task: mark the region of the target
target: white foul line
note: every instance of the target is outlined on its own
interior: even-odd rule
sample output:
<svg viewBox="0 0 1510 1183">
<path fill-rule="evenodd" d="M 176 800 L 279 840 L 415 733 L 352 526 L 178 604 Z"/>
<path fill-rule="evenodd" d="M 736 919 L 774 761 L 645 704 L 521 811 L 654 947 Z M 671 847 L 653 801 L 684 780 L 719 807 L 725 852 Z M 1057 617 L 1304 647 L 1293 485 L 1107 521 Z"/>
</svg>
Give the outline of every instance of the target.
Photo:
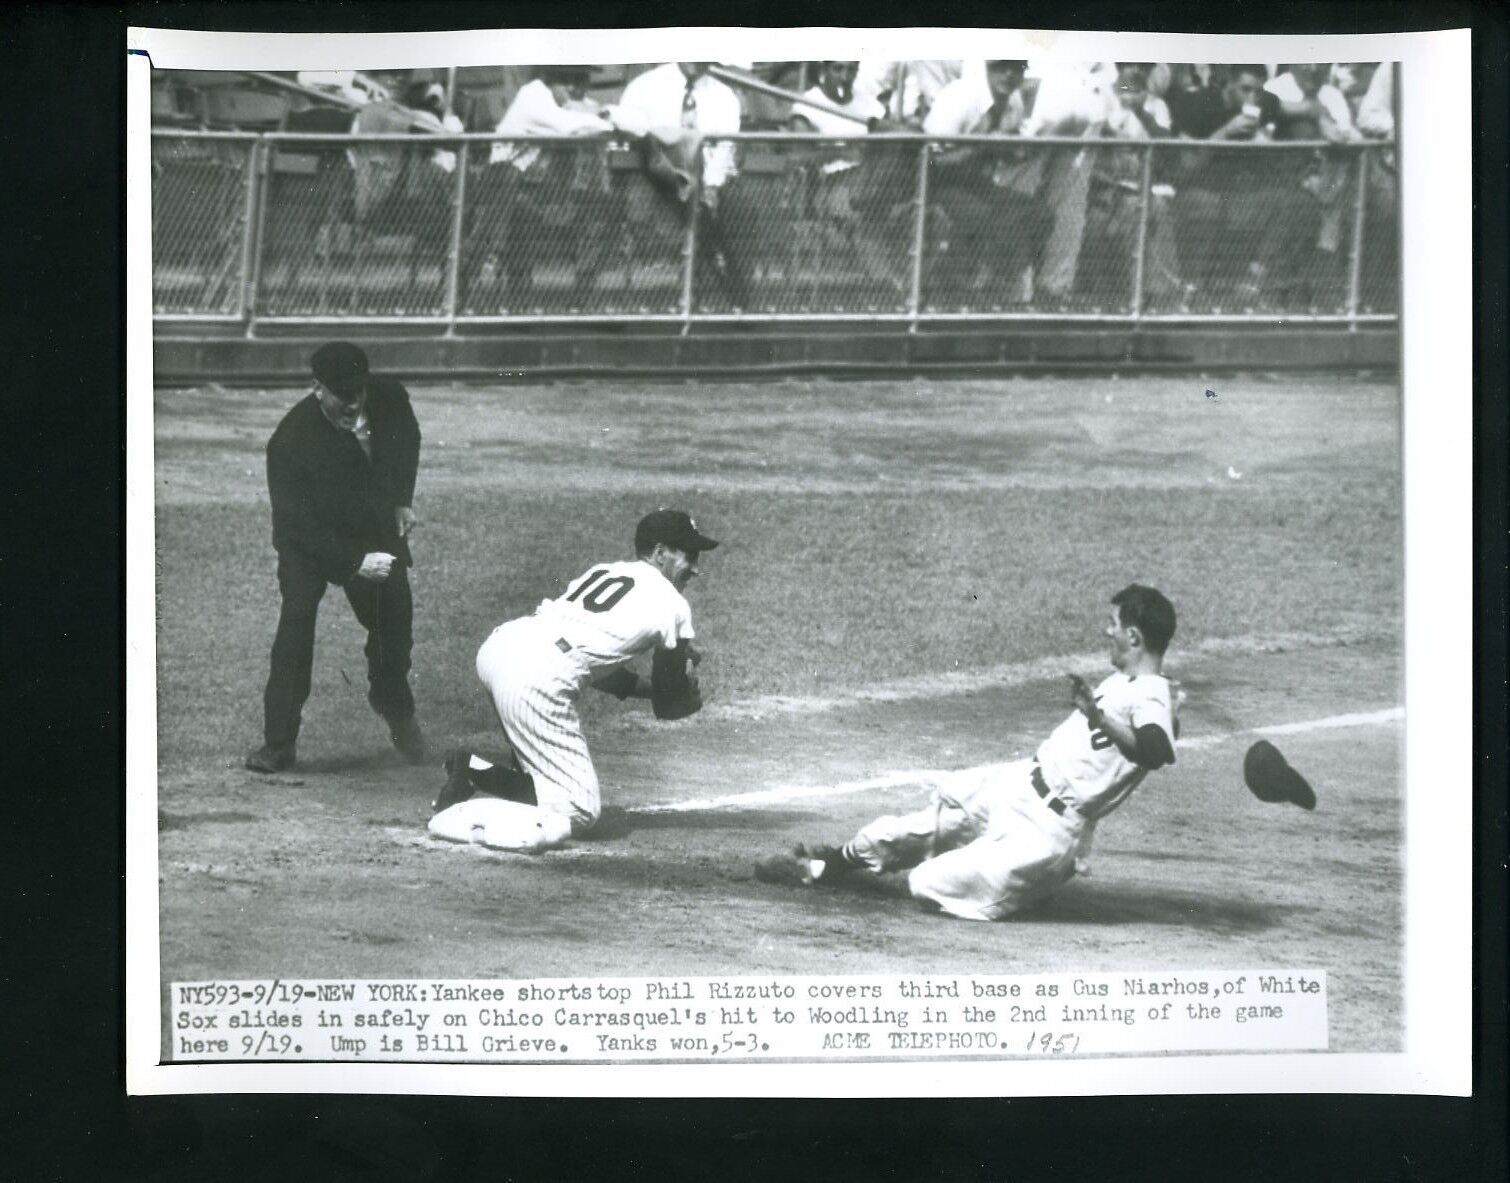
<svg viewBox="0 0 1510 1183">
<path fill-rule="evenodd" d="M 923 769 L 898 771 L 860 780 L 824 786 L 790 785 L 751 792 L 637 807 L 631 813 L 667 813 L 746 808 L 846 795 L 902 786 L 933 786 L 957 778 L 974 776 L 1008 766 L 1009 761 L 955 770 Z M 1404 720 L 1404 708 L 1394 707 L 1371 712 L 1345 714 L 1216 735 L 1200 736 L 1178 742 L 1179 751 L 1203 750 L 1245 735 L 1283 735 L 1342 728 L 1376 725 Z"/>
</svg>

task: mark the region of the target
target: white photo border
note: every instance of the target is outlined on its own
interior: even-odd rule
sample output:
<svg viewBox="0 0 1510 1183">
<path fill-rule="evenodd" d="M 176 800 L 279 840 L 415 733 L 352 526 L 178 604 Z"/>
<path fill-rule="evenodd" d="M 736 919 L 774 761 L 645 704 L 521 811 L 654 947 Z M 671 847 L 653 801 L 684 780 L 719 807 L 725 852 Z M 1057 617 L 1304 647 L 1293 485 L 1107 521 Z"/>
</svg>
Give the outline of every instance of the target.
<svg viewBox="0 0 1510 1183">
<path fill-rule="evenodd" d="M 130 1094 L 331 1092 L 615 1097 L 720 1096 L 778 1097 L 997 1096 L 1301 1093 L 1472 1095 L 1473 567 L 1472 179 L 1470 34 L 1465 30 L 1338 36 L 1248 36 L 980 29 L 792 29 L 502 30 L 384 34 L 276 34 L 208 33 L 139 28 L 128 30 L 126 561 L 127 1090 Z M 157 801 L 149 96 L 150 69 L 371 69 L 565 61 L 590 63 L 747 58 L 956 57 L 962 41 L 979 57 L 1063 57 L 1070 60 L 1391 61 L 1401 62 L 1402 353 L 1405 574 L 1405 778 L 1404 1049 L 1401 1053 L 1205 1056 L 1019 1063 L 953 1061 L 717 1066 L 619 1064 L 609 1071 L 574 1066 L 161 1064 Z"/>
</svg>

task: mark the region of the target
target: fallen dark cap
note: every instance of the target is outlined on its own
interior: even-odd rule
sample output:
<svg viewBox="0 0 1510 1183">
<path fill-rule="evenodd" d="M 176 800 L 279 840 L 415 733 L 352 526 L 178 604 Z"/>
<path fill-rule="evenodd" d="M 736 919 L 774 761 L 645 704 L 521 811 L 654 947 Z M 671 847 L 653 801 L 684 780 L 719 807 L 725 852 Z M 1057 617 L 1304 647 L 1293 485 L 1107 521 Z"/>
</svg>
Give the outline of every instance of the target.
<svg viewBox="0 0 1510 1183">
<path fill-rule="evenodd" d="M 365 352 L 357 346 L 347 342 L 338 341 L 326 344 L 317 349 L 311 358 L 311 368 L 315 378 L 338 394 L 357 389 L 368 378 L 369 364 Z"/>
<path fill-rule="evenodd" d="M 1317 800 L 1313 789 L 1305 779 L 1289 765 L 1282 753 L 1268 740 L 1260 740 L 1249 747 L 1244 760 L 1244 777 L 1246 785 L 1258 800 L 1270 803 L 1291 803 L 1307 810 L 1314 810 Z"/>
<path fill-rule="evenodd" d="M 699 552 L 711 550 L 719 545 L 717 541 L 700 533 L 694 520 L 684 511 L 661 508 L 647 515 L 638 523 L 635 533 L 635 549 L 638 554 L 648 553 L 658 543 L 689 552 Z"/>
</svg>

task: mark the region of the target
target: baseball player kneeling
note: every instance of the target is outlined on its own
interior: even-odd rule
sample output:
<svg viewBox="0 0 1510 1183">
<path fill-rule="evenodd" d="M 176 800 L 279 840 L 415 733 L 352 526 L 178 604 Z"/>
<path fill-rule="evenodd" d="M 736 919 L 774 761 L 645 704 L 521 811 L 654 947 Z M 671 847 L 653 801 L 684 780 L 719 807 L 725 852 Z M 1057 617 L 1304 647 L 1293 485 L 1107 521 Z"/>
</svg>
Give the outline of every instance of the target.
<svg viewBox="0 0 1510 1183">
<path fill-rule="evenodd" d="M 880 817 L 839 847 L 798 847 L 792 854 L 761 862 L 755 872 L 762 881 L 826 885 L 859 868 L 875 873 L 906 870 L 909 894 L 957 917 L 998 921 L 1048 896 L 1075 874 L 1077 856 L 1086 851 L 1094 824 L 1122 803 L 1150 771 L 1174 762 L 1177 727 L 1171 685 L 1162 672 L 1164 653 L 1175 629 L 1175 609 L 1158 590 L 1133 583 L 1113 596 L 1108 635 L 1114 671 L 1093 690 L 1080 678 L 1071 674 L 1073 711 L 1040 746 L 1034 758 L 987 769 L 936 793 L 928 806 L 910 815 Z"/>
<path fill-rule="evenodd" d="M 644 517 L 635 529 L 635 560 L 597 564 L 571 583 L 560 597 L 543 601 L 533 614 L 498 626 L 478 651 L 476 667 L 514 752 L 517 767 L 496 766 L 468 752 L 453 753 L 447 761 L 448 779 L 434 805 L 428 831 L 436 837 L 523 852 L 546 850 L 594 827 L 601 813 L 600 785 L 581 728 L 577 704 L 582 687 L 589 685 L 622 698 L 650 698 L 657 718 L 674 719 L 693 714 L 703 705 L 696 677 L 687 671 L 702 659 L 690 643 L 694 637 L 690 607 L 682 593 L 698 570 L 699 557 L 720 544 L 701 533 L 687 513 L 663 508 Z M 649 679 L 627 665 L 646 653 L 653 654 Z"/>
</svg>

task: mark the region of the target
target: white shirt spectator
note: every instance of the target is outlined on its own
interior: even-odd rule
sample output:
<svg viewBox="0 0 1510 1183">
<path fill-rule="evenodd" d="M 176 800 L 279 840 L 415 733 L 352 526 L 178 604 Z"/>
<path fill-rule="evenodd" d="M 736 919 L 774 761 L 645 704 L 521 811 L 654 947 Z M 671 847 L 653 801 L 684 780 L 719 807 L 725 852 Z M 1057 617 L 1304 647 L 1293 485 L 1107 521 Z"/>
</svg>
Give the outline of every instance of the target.
<svg viewBox="0 0 1510 1183">
<path fill-rule="evenodd" d="M 1378 66 L 1369 85 L 1360 102 L 1357 117 L 1357 128 L 1365 137 L 1383 139 L 1393 138 L 1394 133 L 1393 94 L 1393 64 L 1385 61 Z"/>
<path fill-rule="evenodd" d="M 521 88 L 495 128 L 496 134 L 518 136 L 546 136 L 608 133 L 614 130 L 608 120 L 596 114 L 564 107 L 557 103 L 550 86 L 541 79 L 534 79 Z M 509 163 L 522 173 L 528 171 L 541 156 L 541 148 L 513 143 L 494 143 L 490 153 L 490 164 Z"/>
<path fill-rule="evenodd" d="M 803 94 L 804 98 L 832 106 L 851 113 L 855 118 L 848 119 L 825 110 L 800 103 L 794 104 L 792 114 L 809 122 L 820 134 L 848 137 L 866 133 L 868 120 L 885 118 L 885 108 L 875 98 L 863 95 L 856 89 L 848 103 L 837 103 L 826 95 L 820 86 L 815 85 Z"/>
<path fill-rule="evenodd" d="M 300 71 L 296 73 L 296 81 L 302 86 L 334 92 L 355 103 L 364 104 L 375 99 L 387 97 L 387 91 L 378 84 L 353 70 L 333 70 L 329 71 Z"/>
<path fill-rule="evenodd" d="M 434 162 L 440 169 L 448 174 L 454 172 L 457 161 L 457 152 L 447 149 L 437 149 L 434 153 L 432 158 Z M 440 120 L 441 130 L 447 134 L 463 134 L 465 130 L 464 125 L 460 118 L 448 110 Z"/>
<path fill-rule="evenodd" d="M 941 136 L 978 134 L 1014 134 L 1020 131 L 1024 123 L 1024 106 L 1020 90 L 1014 90 L 1008 98 L 1000 122 L 993 132 L 989 127 L 989 116 L 994 104 L 994 98 L 984 78 L 964 77 L 951 83 L 939 92 L 923 123 L 924 133 Z"/>
<path fill-rule="evenodd" d="M 1326 116 L 1337 129 L 1337 136 L 1328 136 L 1328 138 L 1352 138 L 1354 130 L 1352 115 L 1345 96 L 1337 87 L 1328 83 L 1322 85 L 1315 96 Z M 1293 74 L 1288 72 L 1272 78 L 1266 83 L 1264 89 L 1273 94 L 1283 103 L 1299 103 L 1305 99 L 1304 92 Z"/>
<path fill-rule="evenodd" d="M 847 103 L 839 104 L 825 94 L 820 86 L 813 86 L 802 97 L 829 104 L 849 112 L 864 122 L 848 119 L 828 111 L 798 103 L 793 106 L 793 116 L 806 121 L 819 133 L 841 137 L 851 137 L 868 134 L 868 120 L 885 118 L 885 108 L 876 100 L 854 92 Z M 852 170 L 861 164 L 860 159 L 835 159 L 824 163 L 820 169 L 822 175 L 831 176 Z"/>
<path fill-rule="evenodd" d="M 1149 139 L 1151 134 L 1148 129 L 1135 113 L 1118 101 L 1113 103 L 1106 122 L 1106 131 L 1115 138 L 1135 140 Z M 1149 94 L 1142 107 L 1159 129 L 1168 134 L 1171 130 L 1171 118 L 1167 105 L 1162 99 Z"/>
<path fill-rule="evenodd" d="M 1025 135 L 1076 136 L 1105 127 L 1121 109 L 1115 94 L 1117 71 L 1114 63 L 1103 62 L 1086 64 L 1048 60 L 1034 62 L 1029 69 L 1030 76 L 1036 72 L 1040 80 L 1032 111 L 1024 127 Z"/>
<path fill-rule="evenodd" d="M 888 94 L 884 110 L 896 122 L 909 122 L 916 120 L 920 107 L 931 109 L 938 96 L 948 85 L 962 77 L 964 63 L 959 60 L 929 60 L 925 61 L 861 61 L 855 84 L 855 94 L 873 98 Z"/>
<path fill-rule="evenodd" d="M 643 135 L 652 128 L 665 129 L 688 127 L 706 136 L 730 135 L 740 132 L 742 112 L 738 97 L 731 88 L 709 75 L 699 76 L 689 90 L 686 78 L 677 63 L 667 63 L 638 76 L 627 85 L 619 103 L 609 114 L 614 123 L 625 131 Z M 736 172 L 735 144 L 725 141 L 714 145 L 704 152 L 703 183 L 706 188 L 718 189 Z M 689 105 L 684 117 L 684 100 L 690 99 Z"/>
</svg>

